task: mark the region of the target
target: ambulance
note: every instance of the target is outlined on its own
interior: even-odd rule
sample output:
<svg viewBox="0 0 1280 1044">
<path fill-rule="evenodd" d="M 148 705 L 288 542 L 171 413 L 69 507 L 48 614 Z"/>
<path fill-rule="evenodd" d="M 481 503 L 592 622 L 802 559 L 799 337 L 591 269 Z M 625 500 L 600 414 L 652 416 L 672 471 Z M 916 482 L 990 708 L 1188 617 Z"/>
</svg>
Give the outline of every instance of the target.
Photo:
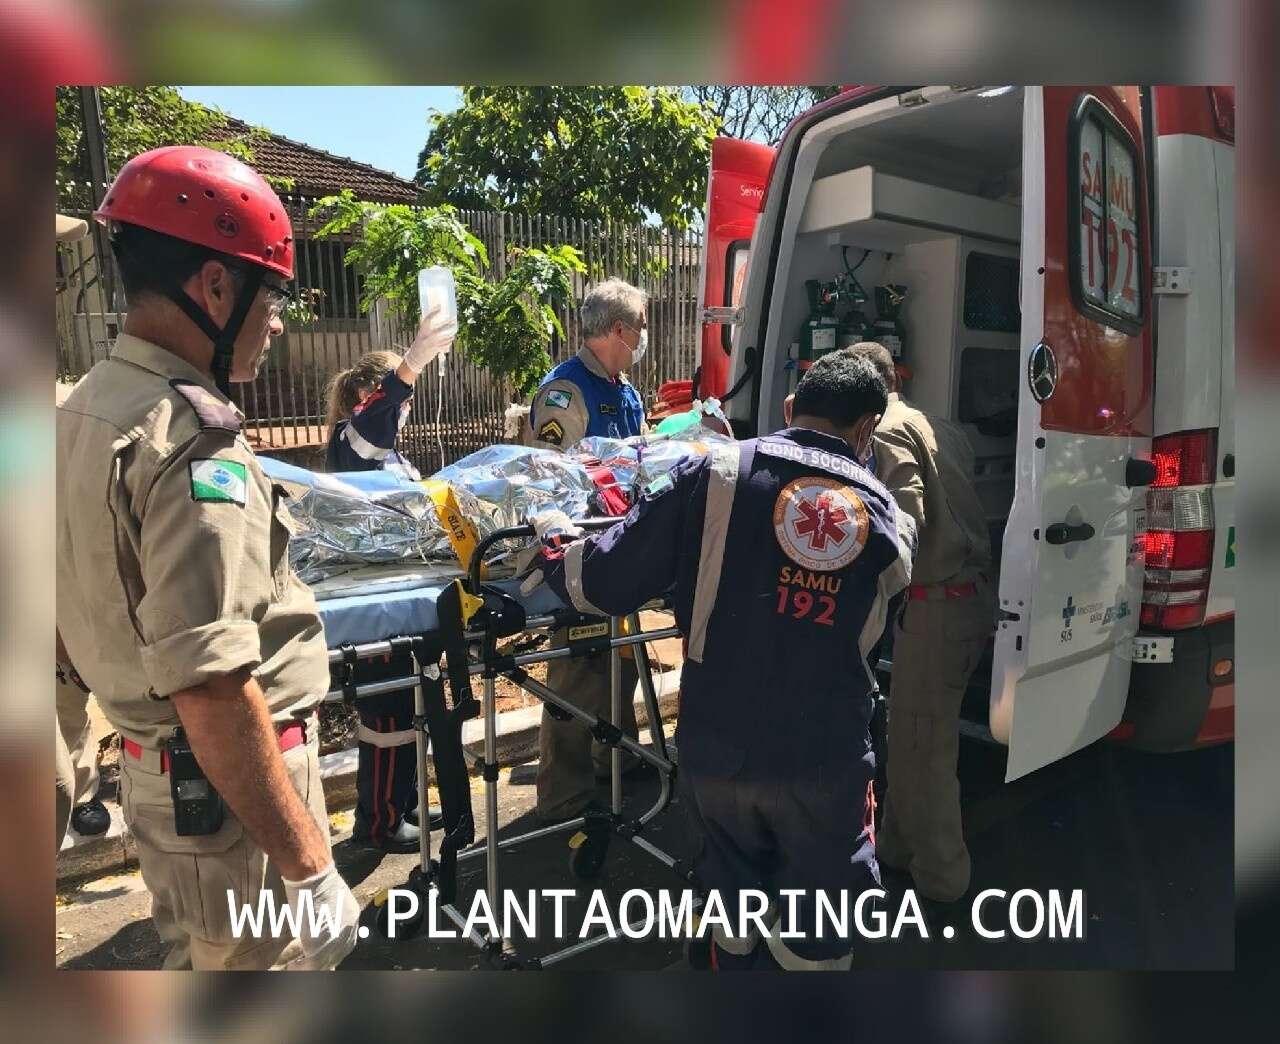
<svg viewBox="0 0 1280 1044">
<path fill-rule="evenodd" d="M 694 394 L 719 398 L 738 438 L 783 428 L 783 401 L 811 360 L 853 339 L 878 338 L 895 352 L 909 402 L 959 423 L 974 444 L 976 485 L 987 512 L 999 609 L 988 656 L 974 678 L 963 714 L 969 728 L 1008 746 L 1008 780 L 1018 778 L 1107 736 L 1152 751 L 1175 751 L 1232 739 L 1234 704 L 1234 89 L 1229 87 L 862 87 L 849 88 L 794 120 L 776 148 L 722 137 L 714 142 L 708 191 L 701 294 L 702 341 Z"/>
</svg>

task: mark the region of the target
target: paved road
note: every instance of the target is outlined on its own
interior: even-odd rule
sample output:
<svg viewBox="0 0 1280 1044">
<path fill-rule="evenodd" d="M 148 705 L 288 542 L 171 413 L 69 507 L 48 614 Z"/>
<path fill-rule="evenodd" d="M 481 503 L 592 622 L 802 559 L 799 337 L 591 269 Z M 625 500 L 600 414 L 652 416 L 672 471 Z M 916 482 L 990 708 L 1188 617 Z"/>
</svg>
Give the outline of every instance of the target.
<svg viewBox="0 0 1280 1044">
<path fill-rule="evenodd" d="M 977 937 L 968 922 L 968 908 L 928 911 L 933 937 L 862 945 L 859 967 L 1012 968 L 1231 968 L 1233 960 L 1233 747 L 1169 756 L 1146 755 L 1100 744 L 1011 785 L 1002 783 L 1003 751 L 966 739 L 960 756 L 966 820 L 974 866 L 974 893 L 983 888 L 1084 889 L 1086 937 L 1080 941 L 988 942 Z M 148 917 L 149 900 L 137 873 L 96 880 L 58 898 L 58 964 L 78 968 L 156 968 L 164 951 Z M 353 968 L 479 968 L 479 952 L 466 943 L 413 938 L 389 942 L 371 933 L 346 963 Z M 503 888 L 584 888 L 569 872 L 565 834 L 526 843 L 503 854 Z M 334 816 L 336 859 L 364 905 L 382 888 L 401 885 L 415 861 L 409 856 L 379 857 L 349 844 L 350 813 Z M 572 957 L 561 968 L 660 969 L 679 964 L 681 948 L 673 942 L 621 940 Z M 601 885 L 613 907 L 628 888 L 678 888 L 676 877 L 629 843 L 615 840 Z M 500 816 L 506 837 L 529 830 L 534 792 L 531 765 L 504 771 Z M 655 822 L 650 839 L 677 854 L 684 850 L 683 824 L 677 804 Z M 462 864 L 459 906 L 466 910 L 484 872 L 482 858 Z M 648 807 L 658 789 L 655 776 L 632 781 L 628 809 Z M 586 906 L 585 897 L 569 904 L 567 922 L 575 934 Z M 549 940 L 524 946 L 525 955 L 541 955 L 562 945 Z M 480 835 L 484 828 L 482 791 L 477 785 L 473 796 Z M 897 910 L 902 881 L 890 881 L 889 910 Z M 986 907 L 988 923 L 999 920 L 1000 904 Z M 945 923 L 957 929 L 950 942 L 939 937 Z"/>
</svg>

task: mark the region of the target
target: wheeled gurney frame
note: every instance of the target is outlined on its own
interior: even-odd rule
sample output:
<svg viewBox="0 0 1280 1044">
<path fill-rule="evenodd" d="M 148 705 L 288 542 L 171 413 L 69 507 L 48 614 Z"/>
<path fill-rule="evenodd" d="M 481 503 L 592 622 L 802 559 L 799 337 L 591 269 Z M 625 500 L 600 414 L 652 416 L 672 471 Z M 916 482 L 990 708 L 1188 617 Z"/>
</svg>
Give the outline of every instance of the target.
<svg viewBox="0 0 1280 1044">
<path fill-rule="evenodd" d="M 633 842 L 691 886 L 697 882 L 688 866 L 641 836 L 646 826 L 670 804 L 675 767 L 667 748 L 645 642 L 680 635 L 674 626 L 642 632 L 637 613 L 625 618 L 630 633 L 623 634 L 622 618 L 609 618 L 607 634 L 595 633 L 605 622 L 567 609 L 528 619 L 518 601 L 481 581 L 483 555 L 501 540 L 535 537 L 532 525 L 500 529 L 482 540 L 471 558 L 465 589 L 460 579 L 442 592 L 437 604 L 439 634 L 403 636 L 330 650 L 330 664 L 342 668 L 343 685 L 327 694 L 326 701 L 341 701 L 414 687 L 418 806 L 421 830 L 420 861 L 407 882 L 421 900 L 417 917 L 400 925 L 410 935 L 421 923 L 431 890 L 437 891 L 438 909 L 462 931 L 466 920 L 457 907 L 457 863 L 486 855 L 485 890 L 495 917 L 503 910 L 499 885 L 499 850 L 558 833 L 583 828 L 570 865 L 581 878 L 599 873 L 611 834 Z M 611 806 L 608 815 L 595 812 L 499 841 L 498 836 L 498 778 L 495 681 L 501 675 L 541 700 L 559 720 L 577 719 L 611 749 Z M 611 653 L 611 720 L 587 713 L 524 671 L 528 665 L 605 651 Z M 473 929 L 467 937 L 496 968 L 544 968 L 611 941 L 606 933 L 584 939 L 542 958 L 521 958 L 509 940 L 498 937 L 485 938 Z M 620 649 L 632 646 L 655 754 L 621 732 L 616 724 L 623 716 Z M 654 805 L 635 819 L 622 815 L 622 753 L 626 750 L 658 770 L 661 790 Z M 415 675 L 355 684 L 354 667 L 359 660 L 411 651 Z M 553 631 L 570 627 L 570 640 L 565 647 L 513 655 L 496 651 L 497 640 L 524 632 Z M 436 770 L 444 821 L 440 859 L 433 858 L 427 791 L 427 756 L 429 744 Z M 475 845 L 467 760 L 479 761 L 485 785 L 486 838 Z M 484 715 L 484 752 L 482 758 L 463 749 L 462 721 Z M 446 709 L 439 661 L 443 652 L 452 700 Z M 606 529 L 618 519 L 578 522 L 583 531 Z M 484 680 L 480 704 L 472 696 L 470 678 L 478 674 Z M 574 628 L 591 632 L 589 637 L 574 640 Z M 472 646 L 479 645 L 479 659 L 472 659 Z"/>
</svg>

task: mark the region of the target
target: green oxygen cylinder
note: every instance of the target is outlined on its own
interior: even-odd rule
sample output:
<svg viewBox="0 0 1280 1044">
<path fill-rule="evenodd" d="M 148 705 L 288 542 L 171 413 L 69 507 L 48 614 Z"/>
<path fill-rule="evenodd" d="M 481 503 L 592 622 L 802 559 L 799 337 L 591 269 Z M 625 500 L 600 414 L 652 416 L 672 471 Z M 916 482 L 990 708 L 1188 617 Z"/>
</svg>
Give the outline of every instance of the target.
<svg viewBox="0 0 1280 1044">
<path fill-rule="evenodd" d="M 838 278 L 837 282 L 840 286 L 840 296 L 849 303 L 849 308 L 841 320 L 836 343 L 843 348 L 868 339 L 870 325 L 861 308 L 867 301 L 867 296 L 853 272 L 849 270 L 843 278 Z"/>
<path fill-rule="evenodd" d="M 896 363 L 902 361 L 905 350 L 906 338 L 905 329 L 900 312 L 908 289 L 902 284 L 888 284 L 875 287 L 877 317 L 871 325 L 871 338 L 884 346 L 890 352 Z"/>
<path fill-rule="evenodd" d="M 835 298 L 828 286 L 817 280 L 808 280 L 805 284 L 810 306 L 810 312 L 801 329 L 797 364 L 798 376 L 802 375 L 816 359 L 836 349 L 839 323 L 834 314 Z"/>
<path fill-rule="evenodd" d="M 840 322 L 837 338 L 838 347 L 846 347 L 867 340 L 870 327 L 864 313 L 855 306 L 843 318 Z"/>
</svg>

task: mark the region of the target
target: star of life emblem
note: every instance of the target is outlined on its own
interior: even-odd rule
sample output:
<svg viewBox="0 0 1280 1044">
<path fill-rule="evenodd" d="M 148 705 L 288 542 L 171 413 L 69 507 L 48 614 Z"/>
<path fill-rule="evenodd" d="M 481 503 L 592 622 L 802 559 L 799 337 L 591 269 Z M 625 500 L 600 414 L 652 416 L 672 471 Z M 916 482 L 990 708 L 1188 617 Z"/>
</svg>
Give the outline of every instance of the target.
<svg viewBox="0 0 1280 1044">
<path fill-rule="evenodd" d="M 790 559 L 806 569 L 823 572 L 836 571 L 846 566 L 861 553 L 867 542 L 869 521 L 865 506 L 853 488 L 835 479 L 816 476 L 807 476 L 788 483 L 778 494 L 773 514 L 775 535 L 781 548 Z"/>
</svg>

